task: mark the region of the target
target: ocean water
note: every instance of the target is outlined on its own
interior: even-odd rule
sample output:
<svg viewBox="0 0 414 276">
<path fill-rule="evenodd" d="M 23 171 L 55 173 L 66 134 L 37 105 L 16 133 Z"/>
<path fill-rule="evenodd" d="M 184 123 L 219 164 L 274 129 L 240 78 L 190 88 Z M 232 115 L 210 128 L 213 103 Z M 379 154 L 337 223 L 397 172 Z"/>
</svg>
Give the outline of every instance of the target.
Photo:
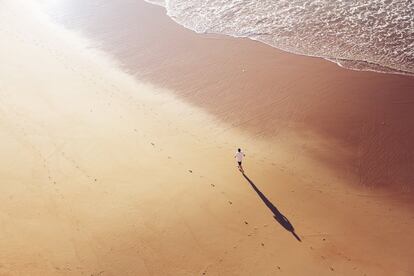
<svg viewBox="0 0 414 276">
<path fill-rule="evenodd" d="M 149 0 L 150 3 L 164 6 L 169 16 L 180 24 L 199 33 L 217 33 L 254 39 L 286 51 L 298 54 L 321 57 L 337 63 L 342 66 L 350 69 L 414 75 L 414 0 L 224 0 Z"/>
</svg>

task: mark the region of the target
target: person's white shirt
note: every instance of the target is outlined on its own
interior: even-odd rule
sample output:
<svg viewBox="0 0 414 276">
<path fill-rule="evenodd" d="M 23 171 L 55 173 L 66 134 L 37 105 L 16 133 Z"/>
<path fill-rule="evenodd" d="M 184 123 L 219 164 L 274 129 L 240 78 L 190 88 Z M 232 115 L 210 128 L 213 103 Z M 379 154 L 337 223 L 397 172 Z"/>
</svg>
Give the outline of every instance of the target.
<svg viewBox="0 0 414 276">
<path fill-rule="evenodd" d="M 244 158 L 244 153 L 240 151 L 241 152 L 237 151 L 235 157 L 237 162 L 242 162 L 243 156 Z"/>
</svg>

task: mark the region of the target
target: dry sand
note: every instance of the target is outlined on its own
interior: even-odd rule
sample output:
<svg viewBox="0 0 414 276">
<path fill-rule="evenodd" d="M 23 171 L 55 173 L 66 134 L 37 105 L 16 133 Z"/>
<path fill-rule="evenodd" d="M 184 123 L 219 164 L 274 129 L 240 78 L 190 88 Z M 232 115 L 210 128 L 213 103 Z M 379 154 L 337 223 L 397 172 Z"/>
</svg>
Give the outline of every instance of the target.
<svg viewBox="0 0 414 276">
<path fill-rule="evenodd" d="M 413 275 L 413 232 L 414 220 L 411 207 L 403 195 L 393 195 L 386 191 L 362 189 L 338 173 L 338 166 L 343 165 L 341 156 L 354 153 L 347 147 L 338 147 L 338 140 L 312 128 L 303 128 L 308 120 L 296 121 L 302 110 L 285 93 L 278 105 L 259 90 L 253 99 L 245 90 L 239 92 L 242 100 L 252 99 L 237 114 L 237 105 L 230 105 L 237 97 L 222 88 L 229 85 L 228 74 L 221 83 L 209 78 L 210 88 L 191 96 L 203 82 L 195 82 L 192 91 L 184 81 L 169 85 L 166 78 L 152 84 L 140 81 L 124 72 L 114 59 L 94 47 L 95 43 L 53 24 L 28 1 L 0 1 L 0 135 L 1 139 L 0 194 L 0 275 L 346 275 Z M 411 81 L 403 77 L 361 73 L 332 69 L 332 74 L 363 74 L 367 78 L 393 80 L 407 96 Z M 323 113 L 324 104 L 331 104 L 329 91 L 310 90 L 306 99 L 314 104 L 310 108 Z M 243 145 L 247 155 L 245 165 L 247 178 L 236 170 L 232 155 L 237 145 Z M 238 124 L 233 115 L 251 114 L 255 107 L 259 113 L 260 125 Z M 214 67 L 200 68 L 213 75 L 213 68 L 230 66 L 230 62 L 209 56 Z M 334 76 L 320 73 L 314 84 L 334 85 Z M 219 38 L 223 45 L 254 45 L 266 53 L 268 48 L 246 41 L 240 44 Z M 182 58 L 176 60 L 183 70 L 174 75 L 189 74 L 195 81 L 200 72 L 191 75 Z M 336 151 L 339 161 L 330 168 L 323 157 Z M 280 53 L 279 62 L 308 59 Z M 319 125 L 335 125 L 336 117 L 327 117 Z M 398 112 L 411 112 L 405 97 Z M 146 82 L 156 76 L 149 62 Z M 283 122 L 274 134 L 268 131 L 275 122 Z M 163 23 L 162 11 L 139 3 L 149 11 L 155 9 Z M 270 83 L 256 79 L 266 92 Z M 355 104 L 368 114 L 370 109 L 362 104 Z M 342 110 L 343 101 L 329 110 Z M 293 120 L 285 120 L 282 110 L 293 108 L 285 114 Z M 163 63 L 158 63 L 159 73 L 165 73 Z M 223 93 L 220 98 L 212 93 L 217 89 Z M 267 101 L 270 107 L 266 109 L 259 104 Z M 413 156 L 409 143 L 406 156 Z M 215 50 L 208 45 L 213 55 L 224 49 Z M 328 63 L 319 63 L 328 68 L 336 68 Z M 367 125 L 366 134 L 373 130 L 372 125 Z M 411 135 L 412 128 L 406 127 L 407 135 Z M 290 79 L 290 88 L 298 84 Z M 391 117 L 410 123 L 408 119 Z M 280 106 L 276 114 L 270 111 Z"/>
</svg>

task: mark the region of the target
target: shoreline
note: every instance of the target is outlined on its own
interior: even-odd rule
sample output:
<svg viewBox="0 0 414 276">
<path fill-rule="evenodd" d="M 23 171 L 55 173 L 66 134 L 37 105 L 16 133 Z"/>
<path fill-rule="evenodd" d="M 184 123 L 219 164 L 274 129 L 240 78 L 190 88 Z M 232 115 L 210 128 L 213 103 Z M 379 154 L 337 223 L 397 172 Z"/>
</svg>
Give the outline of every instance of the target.
<svg viewBox="0 0 414 276">
<path fill-rule="evenodd" d="M 414 73 L 401 70 L 370 62 L 365 60 L 351 59 L 343 59 L 339 58 L 322 56 L 318 55 L 306 54 L 291 50 L 287 50 L 273 45 L 262 40 L 247 36 L 241 36 L 233 34 L 220 33 L 216 32 L 198 32 L 195 30 L 178 21 L 172 17 L 168 15 L 168 11 L 164 4 L 154 1 L 153 3 L 149 0 L 144 0 L 146 3 L 160 7 L 161 7 L 165 10 L 165 14 L 174 22 L 179 25 L 200 35 L 210 35 L 227 36 L 232 38 L 241 39 L 248 39 L 253 41 L 262 43 L 267 46 L 269 46 L 279 51 L 285 52 L 285 53 L 314 58 L 318 58 L 334 63 L 338 66 L 350 70 L 364 72 L 371 72 L 384 74 L 399 75 L 405 76 L 414 77 Z M 347 67 L 342 64 L 347 62 L 351 62 L 359 64 L 363 63 L 366 68 L 362 69 L 357 68 L 356 66 L 352 67 Z M 379 67 L 381 69 L 372 69 L 375 67 Z"/>
</svg>

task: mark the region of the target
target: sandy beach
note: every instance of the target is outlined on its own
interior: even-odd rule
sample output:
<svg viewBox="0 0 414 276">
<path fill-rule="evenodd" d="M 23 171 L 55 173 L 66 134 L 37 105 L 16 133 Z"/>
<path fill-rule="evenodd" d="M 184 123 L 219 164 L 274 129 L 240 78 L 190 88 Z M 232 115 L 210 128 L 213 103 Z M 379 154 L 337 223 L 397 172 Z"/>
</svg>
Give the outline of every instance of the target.
<svg viewBox="0 0 414 276">
<path fill-rule="evenodd" d="M 1 139 L 0 194 L 0 275 L 412 275 L 414 251 L 412 194 L 414 157 L 414 79 L 407 76 L 351 71 L 321 59 L 292 55 L 250 40 L 214 35 L 199 35 L 178 25 L 165 15 L 163 8 L 139 1 L 97 2 L 24 2 L 20 1 L 0 1 L 0 135 Z M 233 155 L 238 146 L 245 151 L 245 176 L 237 170 Z"/>
</svg>

